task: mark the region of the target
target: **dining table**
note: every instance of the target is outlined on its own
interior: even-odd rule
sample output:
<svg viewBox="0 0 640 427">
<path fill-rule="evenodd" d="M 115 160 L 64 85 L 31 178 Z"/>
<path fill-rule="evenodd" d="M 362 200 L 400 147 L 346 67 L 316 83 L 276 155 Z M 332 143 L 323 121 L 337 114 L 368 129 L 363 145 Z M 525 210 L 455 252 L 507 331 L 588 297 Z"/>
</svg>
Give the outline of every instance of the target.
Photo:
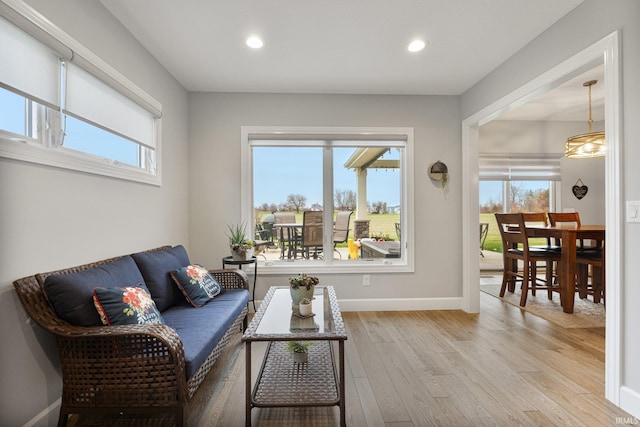
<svg viewBox="0 0 640 427">
<path fill-rule="evenodd" d="M 526 227 L 528 237 L 540 237 L 560 239 L 561 245 L 561 258 L 559 262 L 559 281 L 561 304 L 565 313 L 573 313 L 574 309 L 574 305 L 576 282 L 576 272 L 577 240 L 590 239 L 604 242 L 605 238 L 605 225 L 584 225 L 578 226 L 574 224 L 557 224 L 556 226 L 530 225 Z M 602 256 L 604 260 L 604 244 Z"/>
<path fill-rule="evenodd" d="M 278 238 L 281 250 L 281 259 L 287 258 L 290 259 L 295 256 L 295 250 L 298 236 L 300 236 L 303 224 L 301 223 L 275 223 L 274 225 Z"/>
</svg>

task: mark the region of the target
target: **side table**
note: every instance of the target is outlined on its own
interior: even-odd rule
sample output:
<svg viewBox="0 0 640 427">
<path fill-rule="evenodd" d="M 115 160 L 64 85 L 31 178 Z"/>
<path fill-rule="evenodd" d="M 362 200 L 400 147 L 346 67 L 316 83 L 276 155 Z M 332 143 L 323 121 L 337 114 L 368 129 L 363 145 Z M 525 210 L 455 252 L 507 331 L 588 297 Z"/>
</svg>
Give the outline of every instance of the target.
<svg viewBox="0 0 640 427">
<path fill-rule="evenodd" d="M 225 269 L 227 265 L 232 265 L 237 266 L 241 270 L 243 265 L 254 264 L 253 290 L 250 301 L 253 303 L 254 312 L 256 311 L 255 298 L 255 292 L 257 276 L 257 260 L 256 256 L 252 256 L 250 259 L 244 260 L 235 260 L 231 255 L 226 257 L 222 258 L 222 268 Z"/>
</svg>

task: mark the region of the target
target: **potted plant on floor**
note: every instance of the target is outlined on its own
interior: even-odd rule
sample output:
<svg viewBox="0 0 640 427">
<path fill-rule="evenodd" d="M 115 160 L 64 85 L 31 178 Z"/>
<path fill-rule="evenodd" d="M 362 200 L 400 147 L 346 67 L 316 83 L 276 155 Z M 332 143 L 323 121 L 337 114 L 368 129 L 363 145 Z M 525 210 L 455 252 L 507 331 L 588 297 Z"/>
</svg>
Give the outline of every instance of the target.
<svg viewBox="0 0 640 427">
<path fill-rule="evenodd" d="M 253 241 L 247 237 L 245 229 L 246 229 L 244 222 L 243 224 L 228 225 L 229 232 L 227 235 L 232 256 L 235 261 L 244 261 L 253 257 L 254 247 Z"/>
<path fill-rule="evenodd" d="M 309 341 L 286 341 L 286 350 L 292 354 L 293 359 L 295 363 L 307 363 L 308 359 L 308 348 L 313 345 L 315 345 L 315 342 Z"/>
</svg>

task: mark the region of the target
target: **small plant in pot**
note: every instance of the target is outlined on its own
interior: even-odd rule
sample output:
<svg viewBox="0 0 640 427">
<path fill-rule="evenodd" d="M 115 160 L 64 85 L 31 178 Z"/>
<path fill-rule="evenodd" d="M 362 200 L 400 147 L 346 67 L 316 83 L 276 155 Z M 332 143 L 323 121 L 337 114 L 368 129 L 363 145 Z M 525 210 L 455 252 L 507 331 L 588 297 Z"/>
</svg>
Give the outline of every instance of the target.
<svg viewBox="0 0 640 427">
<path fill-rule="evenodd" d="M 309 298 L 303 298 L 300 300 L 299 307 L 299 311 L 301 316 L 307 316 L 307 317 L 312 315 L 312 308 L 311 299 Z"/>
<path fill-rule="evenodd" d="M 231 252 L 233 259 L 243 261 L 249 259 L 253 256 L 254 246 L 253 241 L 247 237 L 245 223 L 242 224 L 228 225 L 229 232 L 227 235 Z"/>
<path fill-rule="evenodd" d="M 315 345 L 315 342 L 309 341 L 286 341 L 286 350 L 292 354 L 295 363 L 306 363 L 308 360 L 308 348 L 313 345 Z"/>
</svg>

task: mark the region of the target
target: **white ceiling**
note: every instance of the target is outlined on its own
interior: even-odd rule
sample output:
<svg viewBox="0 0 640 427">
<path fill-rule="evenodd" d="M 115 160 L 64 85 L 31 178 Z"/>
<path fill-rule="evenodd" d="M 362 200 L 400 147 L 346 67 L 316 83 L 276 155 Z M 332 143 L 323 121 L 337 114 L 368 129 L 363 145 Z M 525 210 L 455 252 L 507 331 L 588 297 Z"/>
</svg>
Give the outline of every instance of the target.
<svg viewBox="0 0 640 427">
<path fill-rule="evenodd" d="M 188 91 L 298 93 L 460 95 L 583 1 L 577 0 L 222 0 L 100 0 L 103 5 L 141 42 Z M 543 103 L 527 104 L 531 110 L 511 111 L 504 119 L 533 119 L 532 114 L 553 121 L 550 111 L 570 110 L 575 120 L 586 120 L 588 93 L 581 82 L 559 89 Z M 427 39 L 427 47 L 419 53 L 409 53 L 406 47 L 413 38 Z M 258 51 L 248 48 L 244 41 L 251 35 L 259 35 L 264 41 L 264 47 Z"/>
</svg>

